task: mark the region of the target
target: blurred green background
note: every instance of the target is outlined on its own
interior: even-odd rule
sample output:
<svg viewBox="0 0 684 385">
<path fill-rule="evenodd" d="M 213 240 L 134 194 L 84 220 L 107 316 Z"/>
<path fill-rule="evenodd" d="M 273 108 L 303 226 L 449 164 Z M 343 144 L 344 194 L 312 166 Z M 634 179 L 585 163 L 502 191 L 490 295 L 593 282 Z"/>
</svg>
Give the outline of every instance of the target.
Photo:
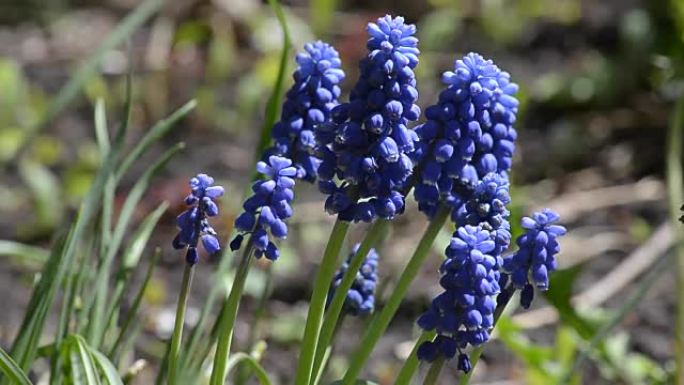
<svg viewBox="0 0 684 385">
<path fill-rule="evenodd" d="M 608 323 L 670 247 L 665 181 L 666 135 L 675 101 L 684 89 L 684 1 L 610 0 L 407 0 L 389 1 L 296 0 L 283 2 L 294 51 L 301 50 L 304 43 L 321 37 L 339 49 L 347 75 L 343 88 L 348 92 L 357 77 L 357 62 L 365 53 L 365 23 L 385 14 L 400 15 L 418 26 L 422 59 L 417 69 L 421 107 L 433 104 L 440 89 L 440 73 L 452 68 L 454 60 L 473 50 L 495 60 L 520 86 L 519 142 L 514 167 L 514 218 L 546 205 L 560 212 L 571 232 L 562 244 L 561 267 L 546 301 L 537 301 L 534 311 L 503 318 L 497 339 L 487 349 L 473 381 L 482 384 L 551 384 L 559 382 L 581 350 L 590 357 L 571 380 L 577 384 L 670 384 L 674 353 L 675 275 L 664 272 L 644 289 L 645 297 L 590 349 L 586 347 L 597 331 Z M 143 331 L 137 353 L 154 369 L 171 326 L 182 257 L 169 248 L 188 177 L 202 170 L 213 175 L 233 193 L 226 195 L 217 231 L 228 235 L 253 165 L 252 153 L 277 74 L 283 34 L 269 5 L 255 0 L 170 0 L 123 43 L 107 51 L 69 99 L 62 88 L 98 50 L 125 15 L 139 4 L 137 0 L 4 0 L 0 5 L 0 237 L 39 247 L 28 252 L 1 249 L 0 290 L 5 298 L 0 315 L 0 343 L 9 343 L 19 327 L 34 276 L 55 231 L 71 221 L 100 161 L 93 128 L 93 104 L 104 98 L 111 128 L 121 120 L 125 75 L 130 66 L 133 72 L 132 136 L 141 138 L 145 129 L 194 97 L 198 107 L 165 138 L 167 147 L 182 139 L 188 148 L 173 161 L 140 206 L 138 218 L 142 218 L 162 200 L 173 202 L 151 242 L 164 248 L 162 263 L 146 296 Z M 311 279 L 331 222 L 313 185 L 298 186 L 293 229 L 275 268 L 272 293 L 255 337 L 247 332 L 270 270 L 263 262 L 248 283 L 249 296 L 242 310 L 236 338 L 238 347 L 248 350 L 248 341 L 263 337 L 270 346 L 263 359 L 281 384 L 290 380 Z M 407 354 L 417 333 L 412 323 L 438 289 L 437 268 L 446 232 L 373 358 L 368 374 L 388 383 Z M 382 249 L 381 275 L 392 283 L 426 222 L 413 205 L 398 222 Z M 347 320 L 332 364 L 333 374 L 345 369 L 344 354 L 352 348 L 364 321 Z M 212 281 L 200 278 L 190 304 L 190 321 Z M 198 272 L 208 277 L 217 261 L 205 261 Z M 454 383 L 455 366 L 442 376 L 444 383 Z M 360 241 L 364 226 L 357 226 L 349 241 Z M 164 152 L 165 144 L 158 144 L 149 160 Z M 144 385 L 147 379 L 144 368 L 137 381 Z"/>
</svg>

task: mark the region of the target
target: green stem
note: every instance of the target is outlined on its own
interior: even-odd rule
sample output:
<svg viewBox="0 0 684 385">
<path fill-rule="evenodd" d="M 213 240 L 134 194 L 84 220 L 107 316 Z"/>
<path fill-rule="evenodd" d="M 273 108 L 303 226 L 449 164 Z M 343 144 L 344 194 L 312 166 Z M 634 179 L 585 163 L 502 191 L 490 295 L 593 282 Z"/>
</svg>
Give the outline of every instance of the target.
<svg viewBox="0 0 684 385">
<path fill-rule="evenodd" d="M 273 268 L 272 264 L 269 264 L 266 271 L 265 285 L 264 286 L 251 324 L 247 341 L 247 346 L 253 349 L 257 342 L 259 335 L 259 325 L 266 311 L 266 306 L 272 291 L 273 281 Z M 237 370 L 235 385 L 244 385 L 249 377 L 251 369 L 245 366 L 240 366 Z"/>
<path fill-rule="evenodd" d="M 363 337 L 360 345 L 356 350 L 351 360 L 350 365 L 342 381 L 342 385 L 352 385 L 358 377 L 366 361 L 370 355 L 374 347 L 388 326 L 396 312 L 410 285 L 417 275 L 423 263 L 430 251 L 433 243 L 437 235 L 447 219 L 449 215 L 449 208 L 445 206 L 441 206 L 427 228 L 412 256 L 401 275 L 394 290 L 383 308 L 366 330 Z M 299 384 L 304 382 L 296 382 Z"/>
<path fill-rule="evenodd" d="M 677 314 L 675 330 L 676 374 L 676 384 L 684 385 L 684 246 L 681 241 L 683 237 L 681 231 L 677 231 L 679 227 L 678 219 L 680 206 L 684 203 L 684 186 L 682 166 L 682 146 L 684 126 L 684 94 L 676 104 L 667 140 L 667 163 L 666 167 L 670 217 L 673 229 L 673 236 L 676 243 L 675 250 L 677 257 L 677 298 Z"/>
<path fill-rule="evenodd" d="M 308 384 L 312 376 L 312 372 L 319 334 L 321 330 L 326 300 L 330 283 L 335 273 L 338 263 L 338 256 L 349 227 L 349 223 L 338 219 L 335 223 L 329 238 L 315 281 L 302 342 L 300 355 L 294 384 Z"/>
<path fill-rule="evenodd" d="M 494 313 L 493 329 L 495 327 L 503 312 L 510 301 L 516 289 L 511 285 L 510 285 L 502 291 L 497 298 L 497 306 Z M 463 375 L 459 381 L 459 385 L 467 385 L 469 382 L 475 370 L 475 368 L 484 350 L 484 343 L 472 351 L 469 358 L 471 365 L 471 370 Z"/>
<path fill-rule="evenodd" d="M 222 311 L 220 315 L 219 337 L 214 360 L 210 383 L 212 385 L 223 385 L 225 380 L 230 349 L 232 341 L 233 331 L 242 295 L 252 259 L 253 245 L 253 240 L 251 236 L 245 248 L 232 285 L 229 295 L 226 300 Z"/>
<path fill-rule="evenodd" d="M 440 356 L 432 363 L 423 383 L 423 385 L 434 385 L 436 384 L 440 374 L 445 362 L 444 356 Z"/>
<path fill-rule="evenodd" d="M 399 372 L 394 383 L 396 385 L 409 385 L 419 366 L 420 362 L 417 357 L 417 351 L 421 344 L 426 341 L 431 340 L 435 337 L 436 333 L 435 331 L 424 331 L 417 340 L 410 354 L 407 358 Z"/>
<path fill-rule="evenodd" d="M 324 352 L 322 360 L 319 365 L 313 372 L 311 383 L 318 385 L 322 379 L 324 372 L 326 366 L 332 354 L 332 346 L 329 346 Z M 346 318 L 346 313 L 342 313 L 337 322 L 334 328 L 333 333 L 332 340 L 336 337 L 344 322 L 345 316 Z"/>
<path fill-rule="evenodd" d="M 349 266 L 327 309 L 318 341 L 313 369 L 313 373 L 317 373 L 320 368 L 323 358 L 328 347 L 331 343 L 338 320 L 344 306 L 347 294 L 355 281 L 357 273 L 363 264 L 370 250 L 382 237 L 390 223 L 388 220 L 377 220 L 372 226 L 366 234 L 356 253 L 350 262 Z M 312 376 L 313 381 L 316 376 Z"/>
<path fill-rule="evenodd" d="M 168 385 L 176 385 L 177 367 L 178 357 L 180 353 L 180 343 L 181 343 L 189 290 L 192 283 L 192 279 L 194 274 L 194 264 L 186 264 L 184 270 L 181 287 L 181 291 L 179 296 L 176 313 L 174 329 L 171 341 L 171 346 L 169 355 L 168 378 Z"/>
</svg>

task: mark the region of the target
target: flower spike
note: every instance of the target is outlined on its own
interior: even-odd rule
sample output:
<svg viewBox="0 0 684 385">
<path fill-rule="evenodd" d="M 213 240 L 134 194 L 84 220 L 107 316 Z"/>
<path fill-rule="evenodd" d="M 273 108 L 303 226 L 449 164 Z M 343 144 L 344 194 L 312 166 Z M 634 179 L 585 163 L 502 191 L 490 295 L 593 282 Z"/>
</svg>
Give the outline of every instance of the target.
<svg viewBox="0 0 684 385">
<path fill-rule="evenodd" d="M 187 247 L 188 249 L 186 256 L 187 263 L 192 265 L 197 263 L 199 259 L 196 248 L 200 239 L 204 248 L 209 254 L 214 254 L 220 250 L 220 245 L 216 235 L 216 231 L 209 225 L 208 217 L 217 216 L 219 212 L 218 207 L 214 200 L 224 194 L 224 188 L 220 186 L 214 186 L 214 179 L 206 174 L 199 174 L 190 180 L 191 193 L 185 198 L 184 202 L 190 207 L 177 217 L 177 224 L 179 231 L 172 243 L 174 248 L 179 249 Z"/>
<path fill-rule="evenodd" d="M 270 260 L 275 261 L 279 256 L 279 250 L 269 237 L 269 232 L 272 237 L 280 239 L 286 238 L 288 231 L 286 221 L 292 214 L 290 203 L 294 197 L 293 189 L 297 170 L 290 159 L 273 155 L 266 162 L 262 161 L 257 163 L 257 171 L 267 179 L 255 181 L 252 187 L 253 195 L 244 202 L 243 207 L 245 211 L 235 220 L 235 227 L 241 232 L 231 243 L 231 249 L 236 250 L 240 248 L 244 234 L 251 233 L 252 239 L 255 249 L 255 256 L 258 258 L 264 255 Z"/>
<path fill-rule="evenodd" d="M 299 65 L 293 75 L 294 83 L 287 93 L 283 106 L 280 121 L 275 124 L 272 131 L 272 135 L 275 143 L 267 152 L 263 160 L 267 162 L 269 155 L 276 155 L 290 158 L 297 171 L 296 178 L 312 182 L 316 180 L 320 160 L 316 155 L 316 142 L 313 134 L 316 126 L 329 121 L 332 109 L 339 104 L 338 100 L 341 91 L 339 85 L 345 77 L 337 51 L 330 45 L 321 41 L 305 44 L 305 51 L 298 54 L 296 60 Z"/>
<path fill-rule="evenodd" d="M 404 211 L 404 197 L 401 190 L 406 186 L 414 165 L 408 154 L 415 150 L 416 133 L 407 127 L 408 123 L 418 119 L 421 112 L 416 103 L 418 96 L 415 77 L 413 70 L 418 63 L 418 40 L 414 35 L 416 26 L 404 23 L 404 18 L 386 16 L 367 26 L 369 37 L 367 44 L 368 54 L 360 63 L 360 77 L 351 93 L 349 102 L 335 107 L 332 112 L 332 122 L 319 125 L 316 130 L 316 136 L 322 161 L 318 171 L 320 191 L 329 196 L 326 202 L 326 210 L 343 220 L 369 222 L 378 217 L 390 219 Z"/>
</svg>

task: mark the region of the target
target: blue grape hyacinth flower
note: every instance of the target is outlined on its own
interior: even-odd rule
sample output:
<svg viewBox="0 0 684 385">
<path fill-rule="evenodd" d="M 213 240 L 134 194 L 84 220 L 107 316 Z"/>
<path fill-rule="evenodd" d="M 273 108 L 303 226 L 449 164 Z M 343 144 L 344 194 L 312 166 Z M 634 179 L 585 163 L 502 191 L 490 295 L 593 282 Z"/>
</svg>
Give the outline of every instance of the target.
<svg viewBox="0 0 684 385">
<path fill-rule="evenodd" d="M 467 199 L 468 192 L 476 187 L 485 176 L 494 173 L 504 176 L 510 171 L 517 134 L 514 127 L 519 103 L 515 97 L 518 87 L 510 81 L 510 74 L 499 69 L 493 62 L 475 53 L 470 53 L 456 62 L 454 70 L 443 73 L 442 82 L 448 86 L 440 93 L 438 103 L 427 108 L 425 112 L 427 121 L 415 130 L 420 139 L 412 158 L 421 164 L 420 178 L 414 192 L 420 210 L 430 216 L 434 214 L 439 203 Z"/>
<path fill-rule="evenodd" d="M 297 178 L 312 182 L 316 179 L 318 167 L 321 161 L 317 158 L 315 149 L 316 145 L 314 134 L 315 127 L 320 124 L 329 121 L 332 109 L 339 104 L 338 100 L 341 91 L 339 85 L 345 77 L 338 52 L 330 45 L 321 41 L 305 44 L 305 51 L 298 54 L 296 58 L 298 66 L 293 75 L 294 83 L 287 93 L 282 108 L 281 118 L 273 127 L 272 134 L 275 144 L 266 152 L 265 161 L 271 155 L 283 156 L 292 160 L 294 166 L 297 170 Z"/>
<path fill-rule="evenodd" d="M 290 203 L 294 197 L 293 189 L 297 172 L 290 159 L 273 155 L 268 158 L 268 162 L 261 161 L 257 163 L 257 171 L 266 178 L 255 182 L 252 187 L 253 195 L 244 202 L 243 207 L 245 211 L 235 220 L 235 227 L 241 232 L 231 243 L 231 249 L 235 251 L 240 248 L 244 234 L 250 233 L 255 250 L 255 256 L 258 258 L 264 255 L 270 260 L 275 261 L 279 256 L 279 251 L 275 243 L 270 240 L 269 233 L 273 238 L 283 239 L 287 237 L 288 229 L 285 220 L 292 216 L 292 210 Z"/>
<path fill-rule="evenodd" d="M 511 202 L 510 191 L 510 185 L 507 176 L 495 173 L 489 173 L 479 181 L 476 187 L 470 194 L 468 199 L 464 201 L 457 199 L 451 201 L 453 208 L 451 216 L 452 221 L 458 226 L 467 225 L 479 226 L 483 229 L 488 231 L 495 243 L 495 248 L 491 254 L 499 257 L 509 247 L 511 238 L 509 217 L 510 213 L 506 206 Z"/>
<path fill-rule="evenodd" d="M 214 179 L 206 174 L 199 174 L 190 180 L 191 193 L 185 199 L 185 203 L 190 207 L 177 217 L 177 225 L 179 231 L 172 243 L 173 247 L 177 249 L 188 248 L 186 255 L 186 260 L 188 264 L 195 264 L 200 260 L 196 249 L 200 239 L 204 248 L 209 254 L 214 254 L 220 250 L 220 245 L 216 235 L 216 231 L 208 224 L 208 217 L 217 216 L 219 212 L 218 207 L 214 200 L 224 194 L 224 188 L 220 186 L 214 186 Z"/>
<path fill-rule="evenodd" d="M 408 154 L 414 151 L 417 134 L 406 126 L 409 122 L 417 120 L 421 113 L 416 103 L 418 97 L 414 69 L 418 63 L 418 39 L 414 36 L 416 29 L 414 25 L 405 23 L 403 18 L 386 16 L 368 24 L 368 54 L 360 63 L 360 76 L 351 93 L 349 102 L 341 104 L 333 109 L 331 122 L 316 126 L 316 136 L 321 164 L 318 170 L 319 188 L 323 193 L 329 195 L 325 206 L 327 211 L 346 221 L 371 221 L 377 217 L 390 219 L 404 211 L 404 196 L 402 189 L 406 186 L 414 166 Z"/>
<path fill-rule="evenodd" d="M 377 269 L 378 265 L 378 255 L 375 249 L 370 249 L 363 262 L 350 289 L 347 293 L 344 305 L 344 312 L 353 316 L 366 315 L 373 312 L 375 304 L 375 293 L 378 277 Z M 336 273 L 328 293 L 328 305 L 335 294 L 335 292 L 341 283 L 351 261 L 351 260 L 358 251 L 360 244 L 356 243 L 347 259 Z"/>
<path fill-rule="evenodd" d="M 488 341 L 490 332 L 494 324 L 494 313 L 496 306 L 496 296 L 500 291 L 499 281 L 500 277 L 500 260 L 492 254 L 496 246 L 489 232 L 478 226 L 465 225 L 456 230 L 446 251 L 447 258 L 440 267 L 440 284 L 444 291 L 434 298 L 429 309 L 420 316 L 417 322 L 419 326 L 425 330 L 435 330 L 439 336 L 433 341 L 426 341 L 419 347 L 418 356 L 421 360 L 431 361 L 440 355 L 450 359 L 459 354 L 459 367 L 467 367 L 461 352 L 469 345 L 477 346 Z"/>
<path fill-rule="evenodd" d="M 550 209 L 545 209 L 540 212 L 535 213 L 530 217 L 522 217 L 521 224 L 526 231 L 515 240 L 519 248 L 516 252 L 504 258 L 502 267 L 505 273 L 510 277 L 506 277 L 514 287 L 521 290 L 521 304 L 524 308 L 528 308 L 532 301 L 535 287 L 540 290 L 549 290 L 549 273 L 555 271 L 557 267 L 556 255 L 561 250 L 557 238 L 566 233 L 566 227 L 556 224 L 560 218 L 558 214 Z"/>
</svg>

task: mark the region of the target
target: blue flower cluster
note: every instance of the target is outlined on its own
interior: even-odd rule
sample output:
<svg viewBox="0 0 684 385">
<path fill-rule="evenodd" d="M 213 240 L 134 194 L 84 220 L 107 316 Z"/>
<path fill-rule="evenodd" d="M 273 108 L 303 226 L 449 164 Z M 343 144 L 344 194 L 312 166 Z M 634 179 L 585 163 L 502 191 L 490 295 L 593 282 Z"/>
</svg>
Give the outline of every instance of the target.
<svg viewBox="0 0 684 385">
<path fill-rule="evenodd" d="M 509 247 L 511 238 L 509 218 L 510 214 L 506 206 L 511 202 L 509 181 L 505 175 L 490 173 L 479 181 L 476 187 L 470 194 L 469 199 L 464 202 L 457 200 L 451 201 L 454 206 L 451 216 L 452 221 L 460 226 L 467 225 L 479 226 L 483 229 L 488 231 L 495 243 L 495 248 L 491 255 L 500 256 Z"/>
<path fill-rule="evenodd" d="M 454 72 L 446 71 L 441 79 L 448 86 L 440 93 L 438 103 L 427 108 L 425 112 L 427 122 L 415 128 L 421 141 L 412 157 L 421 163 L 420 181 L 415 190 L 415 196 L 421 211 L 432 217 L 440 202 L 458 201 L 490 173 L 506 176 L 511 167 L 517 134 L 513 126 L 517 116 L 518 102 L 515 96 L 518 86 L 510 81 L 510 75 L 476 53 L 470 53 L 456 62 Z"/>
<path fill-rule="evenodd" d="M 179 231 L 172 243 L 173 247 L 177 249 L 188 248 L 186 255 L 186 260 L 188 264 L 195 264 L 200 260 L 196 249 L 199 240 L 201 239 L 204 249 L 210 254 L 216 253 L 221 249 L 214 229 L 208 224 L 208 217 L 212 217 L 218 215 L 218 207 L 214 200 L 224 194 L 224 188 L 220 186 L 213 186 L 214 182 L 213 178 L 205 174 L 199 174 L 190 180 L 191 193 L 185 199 L 185 204 L 191 206 L 177 217 L 177 224 Z"/>
<path fill-rule="evenodd" d="M 413 169 L 413 163 L 408 154 L 415 150 L 415 144 L 418 138 L 415 132 L 407 127 L 408 122 L 418 120 L 421 112 L 416 103 L 418 96 L 415 77 L 413 70 L 418 63 L 418 39 L 413 36 L 416 31 L 415 25 L 405 24 L 403 18 L 386 16 L 368 25 L 367 31 L 370 37 L 367 43 L 369 54 L 360 63 L 360 77 L 351 93 L 349 102 L 333 108 L 331 122 L 318 125 L 316 129 L 316 137 L 322 162 L 318 170 L 320 191 L 329 196 L 326 202 L 326 210 L 332 214 L 338 214 L 338 218 L 349 221 L 371 221 L 377 217 L 390 219 L 404 211 L 404 195 L 401 191 L 406 186 Z M 335 179 L 341 181 L 339 186 Z"/>
<path fill-rule="evenodd" d="M 418 351 L 419 358 L 430 361 L 440 355 L 452 359 L 458 352 L 458 368 L 466 372 L 470 370 L 470 362 L 464 350 L 468 344 L 476 346 L 487 341 L 493 324 L 498 294 L 502 291 L 500 284 L 504 251 L 509 247 L 511 239 L 508 205 L 511 201 L 508 173 L 510 169 L 517 135 L 513 125 L 516 118 L 518 102 L 514 97 L 518 86 L 510 82 L 510 75 L 479 55 L 472 52 L 456 62 L 454 71 L 444 72 L 443 81 L 447 86 L 440 94 L 438 103 L 426 109 L 426 122 L 415 129 L 420 139 L 412 158 L 419 163 L 419 180 L 414 192 L 420 210 L 431 218 L 442 203 L 451 208 L 451 218 L 457 228 L 446 251 L 447 258 L 440 268 L 442 292 L 433 301 L 430 308 L 419 318 L 418 323 L 424 330 L 436 330 L 438 334 L 436 340 L 423 343 Z"/>
<path fill-rule="evenodd" d="M 314 131 L 316 126 L 329 120 L 333 108 L 338 105 L 340 90 L 339 84 L 345 77 L 337 51 L 330 45 L 321 41 L 305 44 L 305 52 L 299 53 L 296 59 L 298 66 L 293 75 L 294 84 L 286 94 L 286 99 L 283 104 L 280 121 L 275 124 L 272 131 L 272 136 L 275 142 L 272 148 L 266 152 L 265 160 L 271 155 L 277 155 L 290 158 L 297 170 L 297 178 L 311 182 L 315 181 L 320 160 L 316 156 Z"/>
<path fill-rule="evenodd" d="M 241 232 L 231 243 L 231 249 L 236 250 L 240 248 L 245 233 L 251 233 L 252 240 L 255 250 L 255 256 L 259 258 L 264 254 L 269 260 L 276 261 L 280 255 L 277 247 L 269 238 L 268 229 L 273 237 L 281 239 L 286 238 L 288 230 L 285 220 L 293 214 L 290 204 L 294 197 L 293 187 L 295 183 L 294 178 L 297 174 L 297 169 L 292 166 L 292 161 L 287 158 L 271 155 L 268 159 L 268 163 L 263 161 L 257 162 L 257 171 L 267 178 L 257 181 L 252 186 L 253 195 L 244 202 L 243 207 L 245 211 L 235 220 L 235 227 Z"/>
<path fill-rule="evenodd" d="M 478 226 L 466 225 L 458 228 L 446 250 L 447 258 L 440 267 L 441 278 L 440 283 L 444 291 L 433 300 L 429 309 L 420 316 L 417 322 L 423 330 L 436 330 L 439 336 L 433 341 L 423 342 L 418 351 L 418 357 L 423 360 L 432 361 L 439 355 L 452 359 L 458 351 L 461 355 L 468 344 L 476 346 L 489 340 L 489 330 L 493 327 L 496 304 L 496 296 L 500 291 L 499 283 L 501 258 L 492 254 L 496 246 L 489 232 Z M 462 359 L 459 355 L 459 367 Z"/>
<path fill-rule="evenodd" d="M 510 277 L 511 284 L 518 289 L 522 289 L 521 296 L 521 305 L 525 308 L 529 307 L 533 298 L 533 285 L 542 290 L 547 290 L 549 286 L 549 273 L 555 271 L 557 267 L 555 256 L 560 250 L 557 238 L 567 233 L 565 227 L 555 224 L 559 219 L 559 215 L 550 209 L 545 209 L 540 212 L 534 213 L 532 217 L 524 217 L 521 221 L 521 225 L 527 231 L 515 240 L 519 248 L 516 252 L 504 258 L 502 268 Z M 503 282 L 507 281 L 506 277 Z"/>
<path fill-rule="evenodd" d="M 355 280 L 347 294 L 344 306 L 344 311 L 353 316 L 370 314 L 374 310 L 375 300 L 374 296 L 378 278 L 377 270 L 378 262 L 378 255 L 375 249 L 370 249 L 359 271 L 357 272 Z M 360 244 L 356 243 L 347 259 L 341 266 L 334 277 L 328 293 L 328 304 L 331 301 L 345 274 L 352 259 L 358 251 Z"/>
</svg>

